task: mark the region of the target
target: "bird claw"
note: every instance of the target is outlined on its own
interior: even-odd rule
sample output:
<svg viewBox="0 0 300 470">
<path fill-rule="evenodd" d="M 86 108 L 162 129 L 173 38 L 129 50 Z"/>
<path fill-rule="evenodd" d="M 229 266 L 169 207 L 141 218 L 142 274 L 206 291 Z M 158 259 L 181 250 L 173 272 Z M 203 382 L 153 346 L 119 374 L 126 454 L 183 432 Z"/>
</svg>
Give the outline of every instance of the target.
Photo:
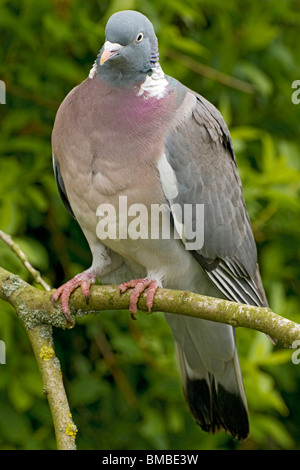
<svg viewBox="0 0 300 470">
<path fill-rule="evenodd" d="M 62 312 L 65 318 L 68 323 L 72 324 L 74 323 L 71 317 L 71 313 L 69 305 L 69 300 L 72 293 L 75 290 L 80 286 L 83 294 L 86 300 L 87 304 L 89 303 L 90 293 L 90 287 L 95 281 L 95 275 L 86 271 L 79 274 L 69 281 L 61 286 L 52 294 L 51 299 L 53 305 L 56 306 L 57 301 L 61 298 L 61 306 Z"/>
<path fill-rule="evenodd" d="M 135 315 L 137 311 L 137 304 L 140 296 L 148 287 L 147 298 L 147 302 L 148 314 L 150 314 L 153 306 L 154 298 L 156 291 L 159 286 L 157 281 L 147 278 L 143 279 L 137 279 L 122 283 L 119 287 L 122 294 L 130 288 L 134 288 L 130 296 L 130 304 L 129 308 L 130 312 L 130 315 L 132 319 L 136 320 Z"/>
</svg>

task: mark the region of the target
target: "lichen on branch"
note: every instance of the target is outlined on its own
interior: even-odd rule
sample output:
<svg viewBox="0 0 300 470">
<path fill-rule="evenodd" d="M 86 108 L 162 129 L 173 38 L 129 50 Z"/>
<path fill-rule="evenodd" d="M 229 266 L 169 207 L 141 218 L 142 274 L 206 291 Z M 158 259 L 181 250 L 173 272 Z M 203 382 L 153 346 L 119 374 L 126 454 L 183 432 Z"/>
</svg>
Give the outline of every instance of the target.
<svg viewBox="0 0 300 470">
<path fill-rule="evenodd" d="M 204 296 L 185 291 L 179 291 L 164 289 L 158 289 L 156 294 L 152 311 L 157 311 L 190 316 L 227 324 L 237 327 L 243 327 L 258 330 L 275 339 L 285 347 L 292 347 L 293 342 L 300 339 L 300 325 L 273 312 L 268 308 L 263 308 L 232 302 L 226 300 Z M 10 303 L 15 309 L 17 314 L 23 322 L 27 331 L 39 325 L 49 325 L 65 329 L 69 327 L 62 314 L 59 306 L 54 307 L 51 301 L 51 291 L 42 291 L 30 285 L 15 275 L 0 268 L 0 297 Z M 118 286 L 92 286 L 89 304 L 87 305 L 84 297 L 79 289 L 72 294 L 70 304 L 73 317 L 94 314 L 107 310 L 121 310 L 128 309 L 130 292 L 121 295 Z M 147 311 L 145 294 L 140 296 L 139 305 L 140 310 Z"/>
</svg>

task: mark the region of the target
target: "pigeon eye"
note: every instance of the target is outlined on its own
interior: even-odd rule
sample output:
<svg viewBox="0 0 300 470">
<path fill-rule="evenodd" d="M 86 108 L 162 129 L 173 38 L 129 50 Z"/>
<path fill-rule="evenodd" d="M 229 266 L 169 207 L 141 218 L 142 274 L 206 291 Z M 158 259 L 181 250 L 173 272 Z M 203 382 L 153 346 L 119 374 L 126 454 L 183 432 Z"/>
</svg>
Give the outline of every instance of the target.
<svg viewBox="0 0 300 470">
<path fill-rule="evenodd" d="M 144 36 L 142 32 L 141 32 L 137 35 L 136 42 L 141 42 Z"/>
</svg>

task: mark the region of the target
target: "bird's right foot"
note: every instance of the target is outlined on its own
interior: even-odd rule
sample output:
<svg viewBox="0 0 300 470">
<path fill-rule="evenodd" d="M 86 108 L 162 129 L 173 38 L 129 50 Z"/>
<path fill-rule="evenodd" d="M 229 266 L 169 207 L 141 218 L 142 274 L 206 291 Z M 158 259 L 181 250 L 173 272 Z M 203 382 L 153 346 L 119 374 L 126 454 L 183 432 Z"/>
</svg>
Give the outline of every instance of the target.
<svg viewBox="0 0 300 470">
<path fill-rule="evenodd" d="M 66 319 L 68 323 L 73 323 L 70 316 L 71 314 L 69 304 L 70 297 L 73 291 L 80 287 L 81 287 L 82 292 L 86 299 L 87 303 L 89 302 L 90 286 L 96 282 L 96 276 L 94 272 L 88 270 L 79 274 L 72 279 L 67 282 L 57 289 L 52 295 L 52 303 L 56 306 L 57 301 L 61 298 L 61 307 L 63 314 Z"/>
</svg>

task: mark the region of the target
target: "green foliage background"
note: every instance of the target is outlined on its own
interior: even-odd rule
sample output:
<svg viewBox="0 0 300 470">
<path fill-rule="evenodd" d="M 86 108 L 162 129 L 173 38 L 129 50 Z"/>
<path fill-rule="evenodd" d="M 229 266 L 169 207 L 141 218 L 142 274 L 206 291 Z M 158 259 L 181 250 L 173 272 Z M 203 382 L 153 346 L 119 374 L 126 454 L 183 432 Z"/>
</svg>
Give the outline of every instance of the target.
<svg viewBox="0 0 300 470">
<path fill-rule="evenodd" d="M 6 105 L 0 105 L 0 228 L 13 236 L 27 254 L 33 264 L 54 287 L 91 265 L 90 253 L 80 229 L 64 208 L 59 198 L 52 171 L 50 137 L 57 108 L 70 89 L 85 79 L 104 40 L 104 27 L 109 16 L 120 9 L 138 9 L 153 21 L 159 39 L 161 64 L 165 72 L 175 77 L 207 98 L 221 110 L 230 128 L 244 188 L 244 192 L 258 247 L 262 276 L 271 307 L 276 312 L 300 322 L 300 142 L 300 107 L 291 102 L 293 80 L 300 80 L 300 0 L 168 0 L 162 1 L 132 0 L 91 1 L 69 0 L 0 0 L 1 47 L 0 52 L 0 79 L 5 81 L 7 89 Z M 205 434 L 195 425 L 188 412 L 182 395 L 171 336 L 161 314 L 146 317 L 141 313 L 137 322 L 132 322 L 126 312 L 111 312 L 80 320 L 72 331 L 55 331 L 56 350 L 60 359 L 74 419 L 79 429 L 77 444 L 80 449 L 295 449 L 300 447 L 300 408 L 299 401 L 300 367 L 291 363 L 291 352 L 274 348 L 262 334 L 247 330 L 237 330 L 237 338 L 250 412 L 251 436 L 245 443 L 237 443 L 224 433 L 213 436 Z M 55 449 L 55 442 L 50 413 L 42 390 L 40 377 L 23 327 L 12 310 L 2 301 L 0 307 L 0 339 L 6 342 L 7 365 L 0 365 L 0 449 Z M 4 244 L 0 242 L 0 265 L 32 282 L 23 266 Z"/>
</svg>

